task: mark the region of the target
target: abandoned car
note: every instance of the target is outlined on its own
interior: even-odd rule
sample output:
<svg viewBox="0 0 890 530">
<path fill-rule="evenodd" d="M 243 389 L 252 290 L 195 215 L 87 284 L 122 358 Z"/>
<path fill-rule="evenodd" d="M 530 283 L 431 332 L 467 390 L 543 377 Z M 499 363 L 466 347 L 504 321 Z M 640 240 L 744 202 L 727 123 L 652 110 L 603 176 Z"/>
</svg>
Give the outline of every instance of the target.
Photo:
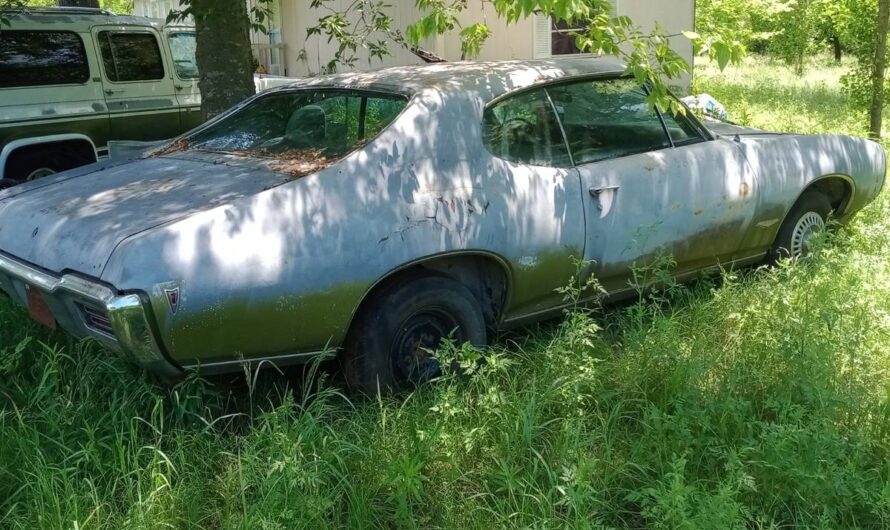
<svg viewBox="0 0 890 530">
<path fill-rule="evenodd" d="M 854 137 L 775 134 L 720 124 L 703 124 L 690 113 L 675 115 L 650 111 L 645 92 L 613 59 L 572 59 L 522 62 L 456 63 L 317 77 L 265 92 L 172 142 L 127 161 L 110 160 L 27 183 L 0 194 L 0 287 L 42 323 L 96 339 L 152 371 L 171 377 L 191 368 L 217 372 L 240 370 L 243 362 L 300 363 L 326 352 L 339 351 L 348 381 L 360 389 L 397 388 L 431 376 L 438 366 L 429 353 L 445 337 L 481 345 L 498 329 L 559 314 L 565 303 L 559 291 L 578 271 L 595 277 L 614 298 L 628 293 L 631 268 L 670 253 L 680 279 L 718 265 L 751 264 L 783 254 L 805 254 L 811 235 L 832 215 L 843 222 L 876 197 L 883 185 L 887 156 L 878 144 Z"/>
</svg>

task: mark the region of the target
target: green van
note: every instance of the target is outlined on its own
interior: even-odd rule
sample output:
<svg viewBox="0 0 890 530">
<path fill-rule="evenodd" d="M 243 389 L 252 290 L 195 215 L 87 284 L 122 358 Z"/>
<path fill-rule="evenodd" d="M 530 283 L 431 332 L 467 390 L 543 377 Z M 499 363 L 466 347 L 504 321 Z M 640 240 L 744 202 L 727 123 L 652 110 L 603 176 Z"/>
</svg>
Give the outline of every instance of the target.
<svg viewBox="0 0 890 530">
<path fill-rule="evenodd" d="M 201 119 L 198 74 L 195 58 L 195 34 L 193 28 L 164 26 L 163 21 L 133 16 L 118 16 L 105 10 L 78 8 L 31 8 L 26 10 L 3 11 L 2 17 L 8 22 L 0 28 L 0 188 L 93 162 L 107 155 L 109 140 L 153 141 L 174 137 L 198 125 Z"/>
</svg>

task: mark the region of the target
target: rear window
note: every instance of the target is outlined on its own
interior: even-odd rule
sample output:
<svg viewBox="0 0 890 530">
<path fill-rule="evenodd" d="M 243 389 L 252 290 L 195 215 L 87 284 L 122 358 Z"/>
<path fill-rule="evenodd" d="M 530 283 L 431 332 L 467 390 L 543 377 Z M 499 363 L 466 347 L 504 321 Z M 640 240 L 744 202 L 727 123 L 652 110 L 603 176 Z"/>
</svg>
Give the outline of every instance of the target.
<svg viewBox="0 0 890 530">
<path fill-rule="evenodd" d="M 257 99 L 233 115 L 199 132 L 188 139 L 189 148 L 236 153 L 251 156 L 297 159 L 314 157 L 328 159 L 341 157 L 361 146 L 391 123 L 406 106 L 408 100 L 402 96 L 343 90 L 314 90 L 274 94 Z"/>
<path fill-rule="evenodd" d="M 99 43 L 104 67 L 107 77 L 113 82 L 147 81 L 163 79 L 165 75 L 161 53 L 155 36 L 150 33 L 115 33 L 107 31 L 99 32 Z"/>
<path fill-rule="evenodd" d="M 88 81 L 90 74 L 83 43 L 79 36 L 72 32 L 28 31 L 5 30 L 0 31 L 0 88 L 72 84 L 81 84 Z"/>
</svg>

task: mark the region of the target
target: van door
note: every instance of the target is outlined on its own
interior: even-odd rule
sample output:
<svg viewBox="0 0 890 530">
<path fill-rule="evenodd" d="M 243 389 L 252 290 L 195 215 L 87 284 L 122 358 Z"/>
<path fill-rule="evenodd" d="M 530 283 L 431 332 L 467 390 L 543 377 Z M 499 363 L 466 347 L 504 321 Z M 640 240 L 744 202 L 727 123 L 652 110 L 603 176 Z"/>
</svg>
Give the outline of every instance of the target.
<svg viewBox="0 0 890 530">
<path fill-rule="evenodd" d="M 173 66 L 175 95 L 180 109 L 181 132 L 193 129 L 202 123 L 201 106 L 201 96 L 198 86 L 199 74 L 196 59 L 196 36 L 195 31 L 187 28 L 168 28 L 165 32 L 165 37 L 168 45 Z"/>
<path fill-rule="evenodd" d="M 151 27 L 99 26 L 92 29 L 97 45 L 103 72 L 102 80 L 106 103 L 109 111 L 112 140 L 138 140 L 149 141 L 175 137 L 180 131 L 179 111 L 174 92 L 173 75 L 165 65 L 160 43 L 160 35 Z"/>
</svg>

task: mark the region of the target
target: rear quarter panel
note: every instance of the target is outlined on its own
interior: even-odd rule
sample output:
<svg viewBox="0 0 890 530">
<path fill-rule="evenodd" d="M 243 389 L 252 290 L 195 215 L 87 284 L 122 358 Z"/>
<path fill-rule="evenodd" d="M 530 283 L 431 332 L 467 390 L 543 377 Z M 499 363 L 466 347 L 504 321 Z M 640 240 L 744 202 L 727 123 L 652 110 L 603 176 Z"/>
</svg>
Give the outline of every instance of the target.
<svg viewBox="0 0 890 530">
<path fill-rule="evenodd" d="M 584 224 L 579 178 L 573 170 L 515 166 L 491 157 L 481 144 L 482 103 L 433 90 L 417 94 L 401 116 L 375 140 L 329 169 L 128 239 L 113 254 L 101 278 L 119 288 L 148 291 L 157 320 L 171 357 L 184 364 L 225 360 L 242 353 L 245 357 L 316 350 L 341 345 L 357 306 L 376 282 L 404 265 L 435 256 L 458 253 L 486 253 L 504 262 L 514 287 L 507 311 L 514 313 L 532 312 L 553 304 L 554 289 L 564 284 L 575 270 L 571 256 L 583 256 Z M 181 295 L 175 315 L 163 293 L 179 287 Z"/>
</svg>

